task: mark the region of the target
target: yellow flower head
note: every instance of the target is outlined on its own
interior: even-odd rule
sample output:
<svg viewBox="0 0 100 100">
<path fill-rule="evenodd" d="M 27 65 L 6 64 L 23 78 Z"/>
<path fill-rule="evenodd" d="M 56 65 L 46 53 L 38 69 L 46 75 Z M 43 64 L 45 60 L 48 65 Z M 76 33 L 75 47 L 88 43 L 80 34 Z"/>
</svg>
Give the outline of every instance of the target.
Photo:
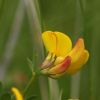
<svg viewBox="0 0 100 100">
<path fill-rule="evenodd" d="M 17 88 L 13 87 L 11 90 L 15 96 L 16 100 L 24 100 L 24 99 L 21 93 Z"/>
<path fill-rule="evenodd" d="M 74 47 L 72 49 L 72 42 L 70 38 L 66 35 L 63 33 L 59 32 L 45 31 L 47 32 L 43 32 L 42 36 L 43 42 L 45 46 L 47 51 L 49 52 L 46 58 L 42 64 L 41 67 L 41 71 L 42 73 L 47 75 L 53 78 L 56 78 L 62 75 L 67 72 L 69 74 L 73 74 L 75 73 L 82 68 L 82 67 L 87 61 L 89 57 L 89 53 L 85 48 L 84 44 L 84 40 L 81 38 L 78 39 Z"/>
</svg>

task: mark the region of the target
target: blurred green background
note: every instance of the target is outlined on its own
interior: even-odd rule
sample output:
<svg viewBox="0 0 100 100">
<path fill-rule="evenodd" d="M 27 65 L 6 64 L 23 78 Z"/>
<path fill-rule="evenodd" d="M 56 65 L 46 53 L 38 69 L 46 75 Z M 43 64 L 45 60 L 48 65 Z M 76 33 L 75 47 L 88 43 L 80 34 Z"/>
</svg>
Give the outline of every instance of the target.
<svg viewBox="0 0 100 100">
<path fill-rule="evenodd" d="M 67 75 L 63 76 L 57 80 L 59 87 L 63 91 L 62 96 L 62 100 L 64 100 L 70 98 L 80 98 L 80 100 L 100 100 L 100 87 L 99 89 L 100 81 L 100 60 L 99 62 L 100 56 L 100 21 L 100 1 L 98 0 L 0 0 L 0 80 L 8 87 L 12 87 L 10 86 L 15 85 L 18 87 L 23 90 L 25 86 L 29 80 L 32 75 L 31 71 L 28 64 L 27 58 L 31 59 L 36 67 L 39 67 L 44 58 L 44 52 L 40 33 L 47 30 L 56 31 L 60 31 L 68 34 L 71 38 L 74 43 L 78 37 L 83 37 L 85 40 L 85 44 L 90 53 L 90 58 L 88 62 L 80 72 L 73 76 L 71 76 Z M 48 87 L 49 82 L 47 78 L 48 77 L 39 77 L 41 78 L 36 78 L 36 80 L 32 85 L 30 89 L 26 95 L 37 95 L 37 96 L 36 100 L 45 100 L 41 97 L 44 95 L 47 96 L 46 92 Z"/>
</svg>

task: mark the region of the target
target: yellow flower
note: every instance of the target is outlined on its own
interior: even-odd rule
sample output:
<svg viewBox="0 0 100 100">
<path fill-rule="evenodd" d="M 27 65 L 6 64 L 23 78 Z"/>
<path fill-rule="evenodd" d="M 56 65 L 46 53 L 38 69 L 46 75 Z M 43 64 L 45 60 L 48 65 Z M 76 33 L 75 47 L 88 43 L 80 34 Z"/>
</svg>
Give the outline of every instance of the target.
<svg viewBox="0 0 100 100">
<path fill-rule="evenodd" d="M 11 90 L 15 96 L 16 100 L 24 100 L 24 99 L 21 93 L 17 88 L 13 87 Z"/>
<path fill-rule="evenodd" d="M 66 35 L 63 33 L 59 32 L 45 31 L 47 32 L 43 32 L 42 37 L 45 47 L 48 52 L 48 54 L 46 58 L 42 64 L 41 67 L 41 73 L 42 73 L 49 76 L 53 78 L 56 78 L 62 75 L 67 72 L 69 74 L 73 74 L 75 73 L 82 68 L 82 67 L 87 61 L 89 57 L 89 53 L 85 48 L 84 44 L 84 40 L 81 38 L 78 39 L 74 47 L 72 49 L 72 42 L 70 38 Z"/>
</svg>

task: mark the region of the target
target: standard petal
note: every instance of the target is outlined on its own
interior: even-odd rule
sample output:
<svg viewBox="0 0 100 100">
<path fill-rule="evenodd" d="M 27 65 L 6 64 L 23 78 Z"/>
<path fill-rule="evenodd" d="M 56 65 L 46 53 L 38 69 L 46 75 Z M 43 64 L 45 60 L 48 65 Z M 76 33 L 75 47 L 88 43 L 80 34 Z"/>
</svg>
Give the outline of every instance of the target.
<svg viewBox="0 0 100 100">
<path fill-rule="evenodd" d="M 16 98 L 16 100 L 24 100 L 22 95 L 18 89 L 14 87 L 11 89 L 14 94 Z"/>
<path fill-rule="evenodd" d="M 57 56 L 61 56 L 65 57 L 67 54 L 68 53 L 69 53 L 72 48 L 72 43 L 70 38 L 66 35 L 63 33 L 59 32 L 45 31 L 47 32 L 43 32 L 42 37 L 44 44 L 46 48 L 49 52 L 57 54 L 55 55 Z"/>
<path fill-rule="evenodd" d="M 78 58 L 76 62 L 71 64 L 67 71 L 68 74 L 74 74 L 82 68 L 82 67 L 87 61 L 89 57 L 89 52 L 86 50 L 84 50 L 80 57 L 79 56 L 79 60 Z"/>
</svg>

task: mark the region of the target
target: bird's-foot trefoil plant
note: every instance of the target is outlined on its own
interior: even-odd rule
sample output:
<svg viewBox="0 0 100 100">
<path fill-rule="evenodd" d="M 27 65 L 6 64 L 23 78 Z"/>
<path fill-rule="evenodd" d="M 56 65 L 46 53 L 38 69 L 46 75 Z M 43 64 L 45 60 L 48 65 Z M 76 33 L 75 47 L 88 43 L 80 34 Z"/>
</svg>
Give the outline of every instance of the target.
<svg viewBox="0 0 100 100">
<path fill-rule="evenodd" d="M 85 47 L 84 40 L 83 38 L 78 38 L 74 46 L 72 46 L 72 41 L 69 36 L 65 35 L 64 33 L 55 31 L 55 32 L 50 31 L 46 31 L 42 33 L 42 37 L 44 45 L 48 53 L 47 56 L 41 65 L 38 69 L 38 71 L 33 70 L 36 76 L 37 75 L 44 75 L 48 77 L 54 78 L 54 79 L 58 78 L 63 75 L 65 74 L 69 74 L 72 75 L 78 72 L 88 60 L 89 58 L 89 53 L 86 49 Z M 25 100 L 22 98 L 24 98 L 21 93 L 17 88 L 12 88 L 12 92 L 15 94 L 16 98 L 16 100 Z"/>
</svg>

